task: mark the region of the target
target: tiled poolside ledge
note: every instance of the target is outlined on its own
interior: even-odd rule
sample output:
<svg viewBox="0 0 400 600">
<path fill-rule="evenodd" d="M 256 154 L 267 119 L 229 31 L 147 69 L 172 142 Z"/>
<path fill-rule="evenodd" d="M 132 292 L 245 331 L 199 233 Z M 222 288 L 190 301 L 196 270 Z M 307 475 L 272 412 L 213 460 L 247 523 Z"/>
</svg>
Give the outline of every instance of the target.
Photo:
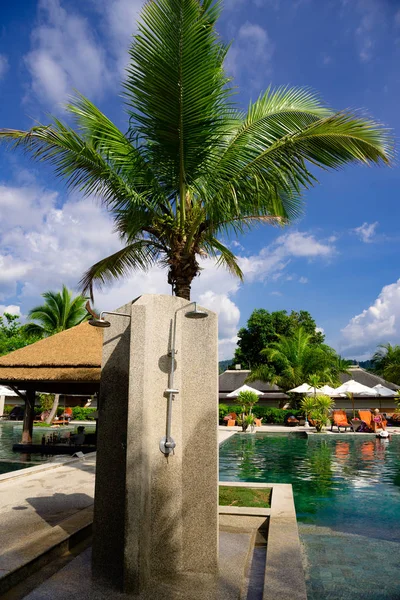
<svg viewBox="0 0 400 600">
<path fill-rule="evenodd" d="M 263 593 L 262 600 L 307 600 L 305 578 L 302 564 L 301 549 L 291 484 L 229 482 L 223 481 L 219 485 L 235 487 L 266 488 L 272 489 L 270 509 L 230 507 L 220 507 L 220 529 L 226 529 L 240 528 L 259 529 L 268 520 L 268 527 L 267 550 L 264 577 Z M 253 539 L 256 543 L 256 535 Z"/>
</svg>

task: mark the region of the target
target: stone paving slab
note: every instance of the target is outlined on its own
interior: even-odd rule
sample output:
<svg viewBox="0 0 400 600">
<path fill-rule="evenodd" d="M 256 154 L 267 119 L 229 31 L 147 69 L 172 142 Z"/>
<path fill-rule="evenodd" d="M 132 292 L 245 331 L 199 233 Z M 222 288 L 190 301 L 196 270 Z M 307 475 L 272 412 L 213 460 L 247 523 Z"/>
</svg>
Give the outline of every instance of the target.
<svg viewBox="0 0 400 600">
<path fill-rule="evenodd" d="M 35 467 L 30 474 L 28 468 L 22 475 L 0 481 L 0 534 L 1 544 L 0 567 L 0 578 L 29 562 L 38 552 L 44 552 L 67 537 L 73 530 L 80 518 L 79 514 L 86 509 L 92 510 L 94 499 L 94 485 L 95 457 L 93 456 L 62 464 L 49 470 L 39 471 Z"/>
<path fill-rule="evenodd" d="M 216 581 L 209 575 L 200 576 L 190 575 L 168 582 L 154 582 L 147 593 L 135 598 L 139 600 L 201 600 L 241 600 L 243 582 L 252 540 L 252 533 L 234 533 L 220 532 L 220 578 Z M 91 575 L 91 549 L 88 549 L 40 586 L 26 596 L 23 600 L 83 600 L 127 600 L 133 596 L 118 592 L 93 581 Z"/>
</svg>

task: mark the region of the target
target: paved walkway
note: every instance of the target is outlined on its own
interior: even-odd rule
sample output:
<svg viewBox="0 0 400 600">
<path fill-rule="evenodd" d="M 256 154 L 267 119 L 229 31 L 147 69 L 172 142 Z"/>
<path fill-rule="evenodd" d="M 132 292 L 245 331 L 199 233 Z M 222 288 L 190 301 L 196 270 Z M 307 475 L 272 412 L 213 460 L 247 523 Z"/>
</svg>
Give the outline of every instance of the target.
<svg viewBox="0 0 400 600">
<path fill-rule="evenodd" d="M 93 506 L 94 492 L 95 453 L 80 459 L 70 459 L 65 464 L 57 465 L 52 463 L 4 475 L 0 479 L 0 534 L 1 544 L 0 567 L 0 578 L 24 564 L 31 559 L 38 549 L 58 543 L 68 535 L 71 521 L 79 513 Z"/>
</svg>

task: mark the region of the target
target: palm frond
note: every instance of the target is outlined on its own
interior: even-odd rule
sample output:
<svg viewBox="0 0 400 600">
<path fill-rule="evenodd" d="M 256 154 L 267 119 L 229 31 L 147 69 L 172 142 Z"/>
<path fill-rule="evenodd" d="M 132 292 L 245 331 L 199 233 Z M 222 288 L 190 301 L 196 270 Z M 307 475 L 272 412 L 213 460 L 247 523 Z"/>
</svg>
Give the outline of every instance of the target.
<svg viewBox="0 0 400 600">
<path fill-rule="evenodd" d="M 214 26 L 220 11 L 220 2 L 200 2 L 196 0 L 159 0 L 146 3 L 142 12 L 137 34 L 130 49 L 131 62 L 127 69 L 127 79 L 125 85 L 125 95 L 132 121 L 131 130 L 147 141 L 147 157 L 164 179 L 166 173 L 173 180 L 183 205 L 185 187 L 195 180 L 213 155 L 213 149 L 221 145 L 221 134 L 225 133 L 228 119 L 226 100 L 230 93 L 228 79 L 224 74 L 222 65 L 228 48 L 219 39 Z"/>
<path fill-rule="evenodd" d="M 75 131 L 55 118 L 51 126 L 37 126 L 26 132 L 17 130 L 0 130 L 0 139 L 14 141 L 14 147 L 22 146 L 36 160 L 46 162 L 54 167 L 56 175 L 65 180 L 69 188 L 78 190 L 86 195 L 94 195 L 100 198 L 109 208 L 120 209 L 132 203 L 142 205 L 149 201 L 149 190 L 143 191 L 143 180 L 146 175 L 141 172 L 139 167 L 142 163 L 142 159 L 136 161 L 137 170 L 136 174 L 139 192 L 135 187 L 135 181 L 133 176 L 129 182 L 124 179 L 120 163 L 121 157 L 113 164 L 116 159 L 116 150 L 113 155 L 109 154 L 105 157 L 98 151 L 91 142 L 84 139 Z M 134 172 L 133 149 L 131 155 L 125 158 L 126 162 L 133 161 L 132 172 Z"/>
<path fill-rule="evenodd" d="M 235 255 L 227 247 L 214 237 L 210 237 L 204 241 L 203 246 L 209 255 L 215 257 L 217 260 L 217 266 L 223 266 L 233 275 L 237 277 L 242 281 L 244 276 L 242 271 L 238 263 Z"/>
<path fill-rule="evenodd" d="M 126 246 L 117 252 L 103 259 L 91 267 L 84 275 L 80 282 L 83 293 L 90 292 L 91 297 L 93 297 L 92 288 L 95 282 L 100 288 L 104 285 L 129 274 L 134 270 L 138 269 L 147 270 L 156 261 L 159 256 L 159 249 L 154 247 L 153 242 L 146 240 L 139 240 Z"/>
</svg>

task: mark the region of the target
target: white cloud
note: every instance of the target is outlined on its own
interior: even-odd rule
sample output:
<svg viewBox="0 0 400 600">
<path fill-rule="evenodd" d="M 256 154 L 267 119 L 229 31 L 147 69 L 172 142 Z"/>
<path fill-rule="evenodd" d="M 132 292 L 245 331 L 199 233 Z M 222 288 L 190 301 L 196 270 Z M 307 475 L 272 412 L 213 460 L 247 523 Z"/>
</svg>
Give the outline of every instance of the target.
<svg viewBox="0 0 400 600">
<path fill-rule="evenodd" d="M 361 17 L 359 24 L 355 32 L 355 41 L 360 61 L 364 63 L 368 63 L 373 59 L 376 47 L 384 37 L 388 26 L 388 15 L 386 9 L 385 3 L 380 0 L 358 0 L 355 6 Z M 349 8 L 354 6 L 353 3 L 349 3 Z"/>
<path fill-rule="evenodd" d="M 335 254 L 335 248 L 329 240 L 323 242 L 316 240 L 313 235 L 302 232 L 290 232 L 292 233 L 282 235 L 276 240 L 276 244 L 281 246 L 286 255 L 291 255 L 297 257 L 307 257 L 311 258 L 319 256 L 325 257 L 329 257 Z"/>
<path fill-rule="evenodd" d="M 128 51 L 133 35 L 137 29 L 137 22 L 140 11 L 143 6 L 143 0 L 93 0 L 95 8 L 98 10 L 102 17 L 105 34 L 107 37 L 110 45 L 110 49 L 114 56 L 117 62 L 117 70 L 120 75 L 123 75 L 124 69 L 129 59 Z"/>
<path fill-rule="evenodd" d="M 71 195 L 60 208 L 61 200 L 56 192 L 44 189 L 37 185 L 32 177 L 24 177 L 28 184 L 17 186 L 0 185 L 0 243 L 2 250 L 0 257 L 0 302 L 11 304 L 17 298 L 24 313 L 40 300 L 40 295 L 47 289 L 59 289 L 63 283 L 76 291 L 79 280 L 88 267 L 120 248 L 120 242 L 113 230 L 113 225 L 109 215 L 90 199 L 79 200 Z M 251 256 L 237 256 L 247 283 L 273 281 L 280 277 L 286 266 L 291 260 L 300 259 L 314 260 L 319 257 L 325 260 L 335 253 L 334 245 L 324 240 L 317 240 L 312 234 L 295 231 L 279 236 L 273 243 Z M 200 261 L 201 275 L 192 282 L 192 297 L 219 314 L 221 356 L 231 358 L 234 349 L 241 312 L 235 302 L 235 295 L 240 288 L 240 281 L 221 267 L 217 267 L 214 259 L 204 257 Z M 111 287 L 96 291 L 95 306 L 99 309 L 113 309 L 144 293 L 171 293 L 166 270 L 159 266 L 154 266 L 147 272 L 137 272 Z"/>
<path fill-rule="evenodd" d="M 0 305 L 0 315 L 2 315 L 5 313 L 7 313 L 18 316 L 21 316 L 21 310 L 20 306 L 16 305 Z"/>
<path fill-rule="evenodd" d="M 371 243 L 376 233 L 376 229 L 378 225 L 378 222 L 370 223 L 364 222 L 361 226 L 354 229 L 353 230 L 356 234 L 363 242 L 367 243 Z"/>
<path fill-rule="evenodd" d="M 325 332 L 324 328 L 320 327 L 316 327 L 315 330 L 318 333 L 319 332 L 323 334 L 325 334 Z"/>
<path fill-rule="evenodd" d="M 307 284 L 308 282 L 308 278 L 307 278 L 303 276 L 299 278 L 299 283 L 303 284 Z"/>
<path fill-rule="evenodd" d="M 3 54 L 0 54 L 0 79 L 2 79 L 5 75 L 9 68 L 9 65 L 7 56 Z"/>
<path fill-rule="evenodd" d="M 274 53 L 275 47 L 268 34 L 267 30 L 256 24 L 251 23 L 248 21 L 239 28 L 232 45 L 228 53 L 225 66 L 229 73 L 234 76 L 240 76 L 244 71 L 250 83 L 251 87 L 256 88 L 266 83 L 266 76 L 271 73 L 271 60 Z"/>
<path fill-rule="evenodd" d="M 106 64 L 105 52 L 96 39 L 86 19 L 77 13 L 65 9 L 59 0 L 39 0 L 38 9 L 38 21 L 31 33 L 31 50 L 25 57 L 25 62 L 31 76 L 31 91 L 42 101 L 53 108 L 57 105 L 66 101 L 68 96 L 73 93 L 74 87 L 82 93 L 91 96 L 99 96 L 111 82 L 113 78 Z"/>
<path fill-rule="evenodd" d="M 381 343 L 400 343 L 400 278 L 397 282 L 383 287 L 378 297 L 372 305 L 351 319 L 347 325 L 342 329 L 341 350 L 348 356 L 353 356 L 357 358 L 359 355 L 372 354 L 375 350 L 377 345 Z"/>
</svg>

